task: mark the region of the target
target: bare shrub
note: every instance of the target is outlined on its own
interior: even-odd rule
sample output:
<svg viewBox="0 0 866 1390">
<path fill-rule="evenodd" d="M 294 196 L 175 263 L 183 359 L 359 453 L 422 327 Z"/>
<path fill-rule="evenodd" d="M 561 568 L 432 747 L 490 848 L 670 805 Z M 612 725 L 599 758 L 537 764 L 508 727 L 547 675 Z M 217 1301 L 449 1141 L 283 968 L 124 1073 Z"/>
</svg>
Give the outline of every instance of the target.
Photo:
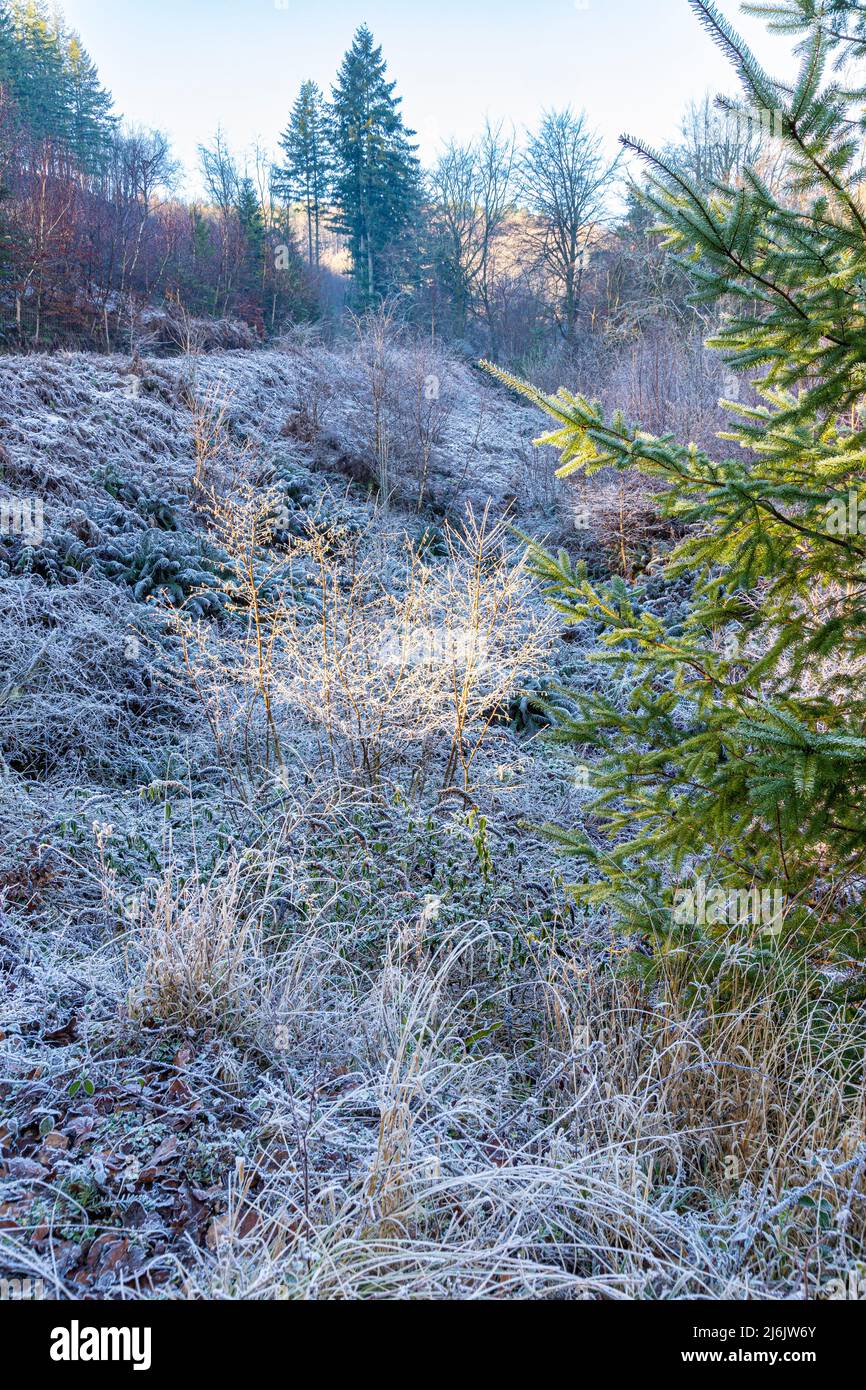
<svg viewBox="0 0 866 1390">
<path fill-rule="evenodd" d="M 398 344 L 402 331 L 397 301 L 384 301 L 375 309 L 352 319 L 356 337 L 356 357 L 362 369 L 365 394 L 366 443 L 375 466 L 380 503 L 386 511 L 390 504 L 395 485 L 392 473 L 395 438 L 395 372 Z"/>
<path fill-rule="evenodd" d="M 452 365 L 443 350 L 427 340 L 421 340 L 405 346 L 397 364 L 396 381 L 396 412 L 399 424 L 401 457 L 406 478 L 401 478 L 401 492 L 410 493 L 409 478 L 412 483 L 410 499 L 419 513 L 426 502 L 431 469 L 435 454 L 442 444 L 446 429 L 455 409 L 456 399 L 450 380 Z"/>
<path fill-rule="evenodd" d="M 198 392 L 193 382 L 186 397 L 192 418 L 192 439 L 195 467 L 193 483 L 196 488 L 202 488 L 211 483 L 211 474 L 215 465 L 226 458 L 228 451 L 227 421 L 229 408 L 229 402 L 219 384 L 215 382 L 208 386 L 203 393 Z"/>
<path fill-rule="evenodd" d="M 716 432 L 729 422 L 719 404 L 720 398 L 749 388 L 727 376 L 716 355 L 705 348 L 702 340 L 708 326 L 684 327 L 673 321 L 658 318 L 638 328 L 633 323 L 611 324 L 584 337 L 572 348 L 559 345 L 523 355 L 519 371 L 552 391 L 565 379 L 574 391 L 601 402 L 607 412 L 621 408 L 629 420 L 638 421 L 650 432 L 660 434 L 671 432 L 711 449 Z"/>
<path fill-rule="evenodd" d="M 200 506 L 228 560 L 223 577 L 228 609 L 235 619 L 234 631 L 225 634 L 181 608 L 167 611 L 165 617 L 179 639 L 184 671 L 206 718 L 222 768 L 238 794 L 246 797 L 262 776 L 281 764 L 282 757 L 274 707 L 274 652 L 287 617 L 283 596 L 285 561 L 270 548 L 284 508 L 277 489 L 257 489 L 245 483 L 231 493 L 219 494 L 212 488 L 202 495 Z"/>
<path fill-rule="evenodd" d="M 197 317 L 189 312 L 178 296 L 169 295 L 167 304 L 163 309 L 148 305 L 136 313 L 132 305 L 131 346 L 139 352 L 157 355 L 181 354 L 193 357 L 199 354 L 242 349 L 250 350 L 258 345 L 259 340 L 253 329 L 240 319 L 226 317 L 218 318 Z"/>
<path fill-rule="evenodd" d="M 661 515 L 657 505 L 652 499 L 651 488 L 632 478 L 620 474 L 613 477 L 600 476 L 593 483 L 566 487 L 577 540 L 587 542 L 589 556 L 607 572 L 618 573 L 630 581 L 650 564 L 658 548 L 668 546 L 677 534 L 675 523 Z"/>
<path fill-rule="evenodd" d="M 294 409 L 283 427 L 282 433 L 305 444 L 314 443 L 321 433 L 325 419 L 328 402 L 332 399 L 334 392 L 333 384 L 325 374 L 317 372 L 311 372 L 299 378 Z"/>
<path fill-rule="evenodd" d="M 534 612 L 529 603 L 530 583 L 520 560 L 505 546 L 505 527 L 469 512 L 463 528 L 447 530 L 448 562 L 434 569 L 409 550 L 399 580 L 387 591 L 379 580 L 379 563 L 374 555 L 362 561 L 336 550 L 330 537 L 311 537 L 309 553 L 316 566 L 317 608 L 315 624 L 299 621 L 297 606 L 287 614 L 277 682 L 284 703 L 302 709 L 310 723 L 324 730 L 332 764 L 339 754 L 374 786 L 386 768 L 411 755 L 420 775 L 431 747 L 445 739 L 448 749 L 441 784 L 448 787 L 459 769 L 468 787 L 471 766 L 491 725 L 520 678 L 542 669 L 550 642 L 550 621 Z"/>
<path fill-rule="evenodd" d="M 521 558 L 507 541 L 506 524 L 469 512 L 462 528 L 446 528 L 447 557 L 436 564 L 426 563 L 406 537 L 399 563 L 389 554 L 389 537 L 362 535 L 308 516 L 302 536 L 282 534 L 280 493 L 246 488 L 224 497 L 209 495 L 208 512 L 231 568 L 224 582 L 231 609 L 244 627 L 223 633 L 177 613 L 169 615 L 180 637 L 186 673 L 204 709 L 222 765 L 240 791 L 240 769 L 247 787 L 284 763 L 290 727 L 299 713 L 319 741 L 319 758 L 333 769 L 348 768 L 370 786 L 377 786 L 388 769 L 409 765 L 423 782 L 428 761 L 444 755 L 443 786 L 449 786 L 458 772 L 468 788 L 471 767 L 489 730 L 520 681 L 544 668 L 551 639 L 552 619 L 529 599 L 533 589 Z"/>
</svg>

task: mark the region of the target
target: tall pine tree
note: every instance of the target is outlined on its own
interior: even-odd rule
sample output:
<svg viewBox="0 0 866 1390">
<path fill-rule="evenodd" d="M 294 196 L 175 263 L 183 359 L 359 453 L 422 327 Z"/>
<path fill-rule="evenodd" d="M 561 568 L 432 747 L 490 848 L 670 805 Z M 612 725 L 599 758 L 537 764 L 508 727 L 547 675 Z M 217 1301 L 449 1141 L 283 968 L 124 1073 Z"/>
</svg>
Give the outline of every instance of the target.
<svg viewBox="0 0 866 1390">
<path fill-rule="evenodd" d="M 9 12 L 5 3 L 0 0 L 0 84 L 10 88 L 16 69 L 16 43 L 14 30 Z"/>
<path fill-rule="evenodd" d="M 323 95 L 315 82 L 308 81 L 303 84 L 279 143 L 285 155 L 285 164 L 273 171 L 273 187 L 276 194 L 303 207 L 307 228 L 308 261 L 311 266 L 318 266 L 320 257 L 320 230 L 327 197 L 328 164 L 327 115 Z"/>
<path fill-rule="evenodd" d="M 694 444 L 652 435 L 563 388 L 554 397 L 504 377 L 557 422 L 544 441 L 562 450 L 561 477 L 607 468 L 644 473 L 659 484 L 657 504 L 687 532 L 648 585 L 592 584 L 567 555 L 533 554 L 550 601 L 571 621 L 599 624 L 606 661 L 621 675 L 626 702 L 604 692 L 561 701 L 554 738 L 595 750 L 596 832 L 554 831 L 563 846 L 591 868 L 582 895 L 615 904 L 635 926 L 655 932 L 654 961 L 680 962 L 691 972 L 699 954 L 716 980 L 766 964 L 806 967 L 811 986 L 866 994 L 862 890 L 866 848 L 866 376 L 866 216 L 862 196 L 864 11 L 854 0 L 780 0 L 750 8 L 768 14 L 775 29 L 799 36 L 800 71 L 792 82 L 771 78 L 710 0 L 689 0 L 701 21 L 735 68 L 745 94 L 738 105 L 719 98 L 724 112 L 783 142 L 785 187 L 775 196 L 748 165 L 734 183 L 702 188 L 684 171 L 637 140 L 623 142 L 647 161 L 651 176 L 647 197 L 671 251 L 687 265 L 702 301 L 725 309 L 712 345 L 752 386 L 727 403 L 733 426 L 721 437 L 735 448 L 722 460 Z M 779 893 L 784 906 L 769 928 L 759 914 L 676 914 L 675 894 L 698 877 L 722 894 Z M 663 584 L 692 588 L 687 611 L 661 615 L 657 599 Z"/>
<path fill-rule="evenodd" d="M 64 48 L 69 135 L 72 152 L 80 168 L 87 172 L 96 172 L 102 167 L 107 151 L 108 138 L 117 121 L 111 114 L 112 100 L 110 93 L 102 88 L 95 65 L 76 34 L 72 33 L 65 37 Z"/>
<path fill-rule="evenodd" d="M 98 170 L 115 121 L 111 114 L 112 96 L 101 86 L 93 63 L 76 34 L 65 31 L 57 17 L 42 0 L 14 0 L 10 5 L 0 7 L 0 79 L 9 89 L 24 128 L 36 141 L 48 141 L 69 153 L 84 172 Z"/>
<path fill-rule="evenodd" d="M 12 36 L 12 43 L 5 60 L 9 83 L 23 123 L 36 140 L 49 138 L 61 144 L 68 141 L 71 127 L 62 38 L 57 22 L 45 5 L 34 0 L 13 0 L 8 10 Z"/>
<path fill-rule="evenodd" d="M 403 284 L 408 268 L 408 248 L 419 205 L 420 173 L 411 131 L 405 128 L 399 109 L 401 99 L 394 95 L 395 82 L 386 81 L 386 66 L 380 46 L 376 46 L 369 28 L 361 25 L 341 65 L 332 93 L 331 120 L 331 145 L 334 168 L 332 192 L 335 228 L 348 238 L 358 305 L 365 307 Z"/>
</svg>

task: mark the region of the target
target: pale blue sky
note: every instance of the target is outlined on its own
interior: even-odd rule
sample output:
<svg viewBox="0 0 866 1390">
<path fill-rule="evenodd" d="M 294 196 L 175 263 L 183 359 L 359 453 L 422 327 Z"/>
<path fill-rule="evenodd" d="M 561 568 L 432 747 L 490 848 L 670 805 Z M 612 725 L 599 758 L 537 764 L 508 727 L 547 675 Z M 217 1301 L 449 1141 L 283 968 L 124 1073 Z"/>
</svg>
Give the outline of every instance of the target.
<svg viewBox="0 0 866 1390">
<path fill-rule="evenodd" d="M 232 146 L 241 153 L 257 139 L 272 149 L 301 81 L 311 76 L 327 91 L 356 26 L 367 21 L 383 50 L 404 101 L 404 118 L 418 131 L 422 157 L 429 160 L 444 137 L 471 138 L 487 114 L 512 120 L 518 128 L 534 123 L 543 107 L 582 106 L 612 145 L 622 130 L 662 143 L 673 134 L 687 101 L 708 89 L 738 91 L 728 66 L 684 0 L 382 0 L 118 0 L 60 0 L 68 23 L 79 31 L 119 109 L 129 120 L 166 129 L 189 174 L 195 181 L 196 145 L 221 124 Z M 722 0 L 722 7 L 770 67 L 787 70 L 785 42 L 767 36 L 760 22 L 743 18 L 733 0 Z"/>
</svg>

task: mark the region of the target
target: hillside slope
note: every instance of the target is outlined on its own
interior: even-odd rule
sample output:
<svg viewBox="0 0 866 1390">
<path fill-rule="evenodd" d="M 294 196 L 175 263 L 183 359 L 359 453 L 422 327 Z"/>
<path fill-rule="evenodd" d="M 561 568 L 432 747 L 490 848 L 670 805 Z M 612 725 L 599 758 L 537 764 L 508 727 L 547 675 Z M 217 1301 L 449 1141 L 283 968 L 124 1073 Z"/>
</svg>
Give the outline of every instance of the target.
<svg viewBox="0 0 866 1390">
<path fill-rule="evenodd" d="M 402 347 L 384 365 L 368 342 L 341 354 L 298 341 L 282 350 L 161 360 L 67 356 L 0 359 L 3 495 L 42 502 L 42 533 L 0 535 L 0 1100 L 0 1271 L 62 1297 L 742 1297 L 789 1290 L 796 1278 L 761 1225 L 765 1198 L 748 1185 L 707 1196 L 699 1176 L 716 1149 L 717 1101 L 699 1011 L 672 1024 L 616 968 L 626 944 L 604 916 L 575 908 L 562 883 L 565 864 L 533 826 L 583 822 L 589 771 L 540 738 L 544 722 L 532 694 L 602 679 L 585 659 L 592 636 L 561 632 L 520 567 L 520 548 L 498 518 L 586 549 L 573 527 L 574 496 L 551 484 L 548 462 L 530 449 L 536 418 L 466 366 Z"/>
</svg>

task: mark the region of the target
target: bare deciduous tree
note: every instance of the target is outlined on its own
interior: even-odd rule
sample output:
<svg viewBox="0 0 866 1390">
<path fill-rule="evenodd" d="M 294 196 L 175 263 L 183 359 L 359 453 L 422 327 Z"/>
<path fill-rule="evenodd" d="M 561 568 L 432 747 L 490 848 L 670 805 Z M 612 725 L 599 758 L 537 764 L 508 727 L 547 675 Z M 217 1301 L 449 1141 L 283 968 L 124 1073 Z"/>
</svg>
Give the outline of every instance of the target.
<svg viewBox="0 0 866 1390">
<path fill-rule="evenodd" d="M 201 174 L 210 200 L 218 211 L 222 226 L 220 273 L 217 291 L 217 306 L 226 311 L 236 266 L 232 262 L 232 233 L 240 186 L 240 176 L 236 161 L 227 145 L 222 131 L 217 128 L 212 145 L 199 145 Z M 221 307 L 219 301 L 221 292 L 223 297 Z"/>
<path fill-rule="evenodd" d="M 588 127 L 584 114 L 567 109 L 545 113 L 537 132 L 530 136 L 520 166 L 520 185 L 533 219 L 526 237 L 552 282 L 558 302 L 555 319 L 566 342 L 573 343 L 577 326 L 587 252 L 605 217 L 606 195 L 618 161 L 605 158 L 601 138 Z"/>
<path fill-rule="evenodd" d="M 505 133 L 502 121 L 494 126 L 489 120 L 479 141 L 467 145 L 449 143 L 430 176 L 430 188 L 437 214 L 443 269 L 454 301 L 457 332 L 463 332 L 472 312 L 482 312 L 492 336 L 495 332 L 494 290 L 496 271 L 496 244 L 513 211 L 516 150 L 514 135 Z"/>
</svg>

